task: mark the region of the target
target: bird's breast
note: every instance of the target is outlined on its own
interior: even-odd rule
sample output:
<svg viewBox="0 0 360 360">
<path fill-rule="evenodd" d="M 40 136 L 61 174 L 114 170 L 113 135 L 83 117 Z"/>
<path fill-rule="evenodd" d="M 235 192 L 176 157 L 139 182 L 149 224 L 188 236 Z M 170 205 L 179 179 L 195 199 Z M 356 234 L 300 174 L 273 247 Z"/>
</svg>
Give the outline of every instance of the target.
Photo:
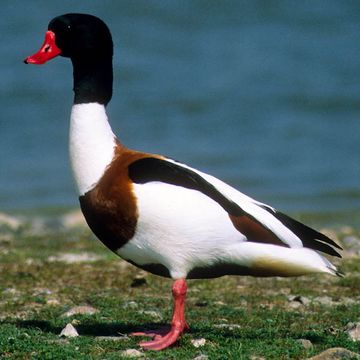
<svg viewBox="0 0 360 360">
<path fill-rule="evenodd" d="M 138 212 L 137 201 L 133 189 L 133 184 L 128 175 L 128 162 L 131 161 L 131 156 L 137 156 L 134 154 L 127 156 L 125 155 L 116 157 L 95 187 L 80 197 L 80 202 L 82 211 L 89 226 L 96 236 L 108 247 L 114 251 L 118 250 L 134 236 L 138 219 Z"/>
</svg>

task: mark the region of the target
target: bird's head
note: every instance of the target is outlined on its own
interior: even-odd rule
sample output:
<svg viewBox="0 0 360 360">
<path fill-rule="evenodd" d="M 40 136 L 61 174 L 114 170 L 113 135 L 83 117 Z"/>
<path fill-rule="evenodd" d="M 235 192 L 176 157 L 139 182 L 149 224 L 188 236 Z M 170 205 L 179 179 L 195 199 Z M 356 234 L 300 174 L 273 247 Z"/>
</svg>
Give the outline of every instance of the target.
<svg viewBox="0 0 360 360">
<path fill-rule="evenodd" d="M 45 36 L 45 40 L 39 51 L 25 59 L 24 62 L 28 64 L 43 64 L 49 60 L 59 55 L 70 58 L 74 61 L 87 62 L 91 62 L 103 57 L 108 58 L 112 58 L 113 52 L 113 47 L 112 38 L 109 30 L 105 23 L 100 19 L 92 15 L 71 13 L 59 16 L 50 21 Z"/>
</svg>

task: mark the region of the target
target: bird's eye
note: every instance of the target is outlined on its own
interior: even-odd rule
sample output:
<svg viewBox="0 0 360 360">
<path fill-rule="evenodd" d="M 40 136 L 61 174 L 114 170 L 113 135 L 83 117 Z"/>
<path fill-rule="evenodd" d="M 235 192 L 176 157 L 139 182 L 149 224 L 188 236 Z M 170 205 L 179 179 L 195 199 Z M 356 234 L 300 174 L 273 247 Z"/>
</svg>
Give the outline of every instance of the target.
<svg viewBox="0 0 360 360">
<path fill-rule="evenodd" d="M 49 52 L 50 48 L 50 46 L 48 45 L 44 48 L 44 52 L 47 52 L 45 53 Z"/>
</svg>

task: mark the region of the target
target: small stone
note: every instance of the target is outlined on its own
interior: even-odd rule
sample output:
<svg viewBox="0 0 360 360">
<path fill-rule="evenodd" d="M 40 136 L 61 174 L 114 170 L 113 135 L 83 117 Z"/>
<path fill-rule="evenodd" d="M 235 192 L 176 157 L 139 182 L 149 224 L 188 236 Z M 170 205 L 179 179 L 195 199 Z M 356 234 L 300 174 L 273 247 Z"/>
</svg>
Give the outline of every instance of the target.
<svg viewBox="0 0 360 360">
<path fill-rule="evenodd" d="M 346 305 L 352 305 L 358 302 L 355 299 L 347 297 L 343 297 L 342 299 L 341 297 L 341 304 Z"/>
<path fill-rule="evenodd" d="M 46 304 L 52 306 L 58 306 L 60 305 L 60 301 L 56 299 L 51 299 L 51 298 L 47 300 L 46 299 Z"/>
<path fill-rule="evenodd" d="M 348 254 L 351 256 L 355 255 L 360 255 L 360 238 L 356 236 L 346 236 L 343 240 L 343 244 L 345 249 L 346 249 Z"/>
<path fill-rule="evenodd" d="M 8 215 L 3 213 L 0 213 L 0 227 L 5 227 L 9 228 L 14 231 L 18 230 L 20 227 L 24 225 L 22 221 L 19 219 L 13 216 Z"/>
<path fill-rule="evenodd" d="M 294 303 L 292 302 L 299 303 L 301 305 L 307 305 L 311 302 L 309 298 L 303 296 L 297 295 L 288 295 L 287 298 L 289 302 Z"/>
<path fill-rule="evenodd" d="M 319 304 L 329 306 L 334 305 L 334 302 L 331 297 L 327 296 L 321 296 L 323 297 L 318 297 L 314 298 L 314 302 L 319 303 Z"/>
<path fill-rule="evenodd" d="M 99 312 L 100 311 L 91 306 L 85 305 L 83 306 L 76 306 L 72 308 L 63 314 L 62 313 L 62 317 L 70 317 L 74 315 L 80 314 L 85 315 L 92 315 Z"/>
<path fill-rule="evenodd" d="M 288 306 L 289 308 L 293 309 L 297 309 L 301 307 L 302 305 L 301 303 L 297 302 L 290 302 Z"/>
<path fill-rule="evenodd" d="M 346 349 L 342 348 L 330 348 L 319 354 L 307 359 L 308 360 L 349 360 L 360 359 L 360 355 Z"/>
<path fill-rule="evenodd" d="M 30 266 L 38 263 L 37 262 L 35 259 L 32 258 L 28 258 L 25 260 L 25 264 Z"/>
<path fill-rule="evenodd" d="M 295 340 L 305 349 L 310 349 L 313 345 L 311 341 L 307 339 L 297 339 L 299 340 Z"/>
<path fill-rule="evenodd" d="M 192 359 L 194 360 L 207 360 L 209 359 L 207 355 L 203 354 L 201 354 L 196 357 Z"/>
<path fill-rule="evenodd" d="M 36 288 L 32 294 L 33 296 L 50 295 L 52 294 L 52 291 L 50 289 L 44 288 Z"/>
<path fill-rule="evenodd" d="M 212 325 L 217 328 L 224 329 L 232 331 L 236 329 L 240 329 L 241 327 L 240 325 L 236 324 L 229 324 L 221 323 L 223 324 L 218 324 Z"/>
<path fill-rule="evenodd" d="M 340 229 L 340 232 L 344 234 L 350 234 L 354 232 L 354 229 L 350 226 L 346 225 L 344 227 L 343 225 Z"/>
<path fill-rule="evenodd" d="M 360 341 L 360 323 L 358 322 L 356 323 L 348 323 L 346 327 L 347 329 L 347 331 L 346 331 L 350 338 L 354 341 Z"/>
<path fill-rule="evenodd" d="M 214 305 L 222 306 L 227 305 L 222 301 L 216 301 L 215 300 Z"/>
<path fill-rule="evenodd" d="M 62 337 L 75 337 L 79 336 L 78 332 L 72 324 L 68 323 L 65 327 L 61 332 L 59 336 Z"/>
<path fill-rule="evenodd" d="M 93 262 L 98 260 L 102 258 L 96 254 L 84 253 L 77 254 L 73 253 L 63 253 L 65 254 L 60 254 L 56 256 L 50 256 L 47 260 L 50 262 L 62 262 L 68 264 L 80 263 L 87 262 Z"/>
<path fill-rule="evenodd" d="M 77 210 L 64 215 L 61 220 L 62 225 L 66 228 L 69 229 L 78 227 L 82 227 L 86 226 L 86 222 L 84 217 L 81 211 Z"/>
<path fill-rule="evenodd" d="M 126 357 L 130 357 L 135 358 L 144 356 L 144 352 L 143 354 L 141 351 L 134 349 L 128 349 L 124 351 L 121 352 L 122 356 Z"/>
<path fill-rule="evenodd" d="M 136 309 L 138 308 L 138 304 L 134 301 L 130 301 L 126 303 L 123 306 L 123 308 L 128 309 L 128 308 L 131 309 Z"/>
<path fill-rule="evenodd" d="M 222 322 L 223 323 L 228 323 L 228 319 L 224 318 L 219 318 L 218 320 Z"/>
<path fill-rule="evenodd" d="M 204 346 L 206 343 L 206 339 L 204 338 L 198 338 L 200 339 L 195 339 L 191 340 L 192 345 L 197 348 Z"/>
<path fill-rule="evenodd" d="M 18 295 L 19 293 L 19 291 L 17 289 L 13 288 L 7 288 L 3 290 L 3 294 L 6 295 Z"/>
</svg>

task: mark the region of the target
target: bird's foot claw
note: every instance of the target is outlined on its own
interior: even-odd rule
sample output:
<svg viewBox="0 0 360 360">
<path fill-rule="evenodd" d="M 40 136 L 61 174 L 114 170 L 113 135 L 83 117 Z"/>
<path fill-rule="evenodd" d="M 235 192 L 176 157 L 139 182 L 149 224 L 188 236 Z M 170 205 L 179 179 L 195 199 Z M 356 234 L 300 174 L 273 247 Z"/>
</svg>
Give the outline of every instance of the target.
<svg viewBox="0 0 360 360">
<path fill-rule="evenodd" d="M 189 329 L 187 322 L 180 327 L 171 327 L 170 332 L 165 329 L 160 329 L 155 331 L 151 331 L 137 332 L 130 334 L 130 336 L 142 336 L 151 337 L 153 340 L 140 342 L 139 344 L 143 349 L 148 350 L 161 350 L 173 345 L 184 331 Z"/>
</svg>

